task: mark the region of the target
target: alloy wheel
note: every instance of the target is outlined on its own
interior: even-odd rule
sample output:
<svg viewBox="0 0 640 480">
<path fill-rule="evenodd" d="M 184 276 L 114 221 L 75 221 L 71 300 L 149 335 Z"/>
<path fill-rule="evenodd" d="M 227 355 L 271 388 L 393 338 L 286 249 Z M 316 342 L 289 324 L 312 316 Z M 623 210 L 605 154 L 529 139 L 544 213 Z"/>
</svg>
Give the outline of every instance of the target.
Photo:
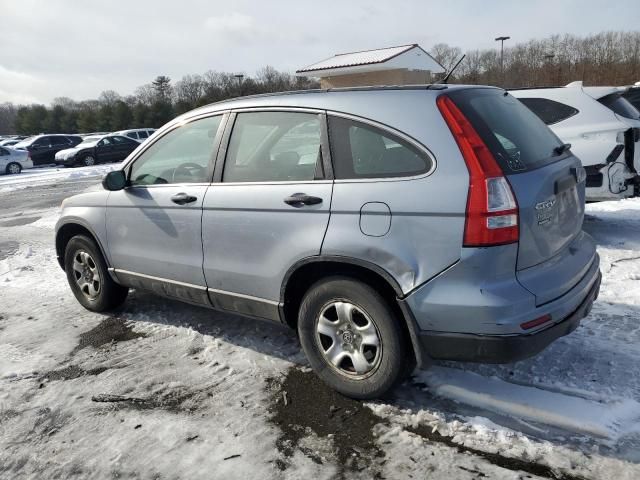
<svg viewBox="0 0 640 480">
<path fill-rule="evenodd" d="M 350 378 L 363 378 L 372 374 L 379 366 L 382 354 L 382 342 L 377 328 L 372 318 L 361 308 L 347 301 L 336 301 L 325 306 L 318 317 L 316 324 L 316 337 L 321 352 L 328 364 L 339 373 Z"/>
<path fill-rule="evenodd" d="M 73 272 L 75 280 L 77 284 L 84 296 L 93 301 L 99 294 L 101 289 L 101 280 L 97 265 L 91 255 L 85 251 L 79 249 L 74 256 L 73 265 Z"/>
</svg>

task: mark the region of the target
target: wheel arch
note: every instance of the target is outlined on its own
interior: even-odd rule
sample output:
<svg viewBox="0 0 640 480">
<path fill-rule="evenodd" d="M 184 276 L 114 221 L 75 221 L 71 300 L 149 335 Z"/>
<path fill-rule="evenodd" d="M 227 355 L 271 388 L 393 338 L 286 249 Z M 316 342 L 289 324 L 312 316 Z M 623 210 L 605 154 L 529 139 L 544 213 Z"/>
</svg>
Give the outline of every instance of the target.
<svg viewBox="0 0 640 480">
<path fill-rule="evenodd" d="M 418 366 L 422 367 L 426 363 L 418 337 L 419 328 L 409 308 L 403 300 L 404 294 L 399 284 L 390 273 L 375 264 L 362 260 L 344 256 L 317 256 L 303 259 L 297 262 L 287 271 L 282 283 L 280 297 L 281 318 L 283 322 L 295 330 L 297 323 L 297 316 L 302 299 L 304 295 L 312 285 L 323 278 L 336 275 L 347 276 L 363 282 L 375 289 L 385 298 L 400 320 L 405 332 L 410 352 Z"/>
<path fill-rule="evenodd" d="M 56 252 L 58 263 L 64 271 L 64 261 L 65 249 L 70 239 L 77 235 L 85 235 L 92 239 L 98 247 L 108 268 L 110 267 L 109 259 L 103 246 L 92 228 L 84 223 L 77 220 L 73 220 L 59 226 L 56 232 L 55 242 Z"/>
</svg>

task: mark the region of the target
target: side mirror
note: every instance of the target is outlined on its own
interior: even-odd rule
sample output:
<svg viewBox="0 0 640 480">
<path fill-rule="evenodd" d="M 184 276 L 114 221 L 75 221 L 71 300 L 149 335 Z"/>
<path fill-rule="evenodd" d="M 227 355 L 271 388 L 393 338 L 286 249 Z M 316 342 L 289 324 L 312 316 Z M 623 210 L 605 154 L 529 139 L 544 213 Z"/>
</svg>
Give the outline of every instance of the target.
<svg viewBox="0 0 640 480">
<path fill-rule="evenodd" d="M 122 190 L 126 186 L 127 182 L 126 176 L 124 171 L 119 170 L 109 172 L 103 179 L 102 182 L 102 186 L 107 190 L 111 191 L 115 191 Z"/>
</svg>

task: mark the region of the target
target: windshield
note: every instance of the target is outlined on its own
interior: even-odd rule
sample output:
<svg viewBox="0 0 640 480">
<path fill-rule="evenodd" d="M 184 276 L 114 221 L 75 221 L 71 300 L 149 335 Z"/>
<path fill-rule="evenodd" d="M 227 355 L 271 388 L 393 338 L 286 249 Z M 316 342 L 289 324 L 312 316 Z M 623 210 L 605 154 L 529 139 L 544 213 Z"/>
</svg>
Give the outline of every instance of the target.
<svg viewBox="0 0 640 480">
<path fill-rule="evenodd" d="M 618 115 L 627 118 L 636 120 L 640 119 L 640 112 L 627 100 L 618 93 L 614 93 L 598 99 L 598 101 Z"/>
<path fill-rule="evenodd" d="M 554 162 L 559 158 L 556 148 L 563 144 L 550 129 L 543 123 L 541 119 L 514 97 L 499 89 L 474 89 L 458 90 L 448 94 L 473 125 L 496 159 L 505 174 L 512 174 L 526 172 Z"/>
<path fill-rule="evenodd" d="M 73 148 L 78 148 L 82 146 L 88 146 L 88 145 L 96 143 L 101 137 L 97 136 L 94 136 L 90 137 L 85 137 L 82 142 L 75 147 Z"/>
<path fill-rule="evenodd" d="M 29 146 L 36 138 L 35 136 L 31 136 L 33 137 L 29 137 L 19 142 L 14 145 L 14 148 L 21 148 Z"/>
</svg>

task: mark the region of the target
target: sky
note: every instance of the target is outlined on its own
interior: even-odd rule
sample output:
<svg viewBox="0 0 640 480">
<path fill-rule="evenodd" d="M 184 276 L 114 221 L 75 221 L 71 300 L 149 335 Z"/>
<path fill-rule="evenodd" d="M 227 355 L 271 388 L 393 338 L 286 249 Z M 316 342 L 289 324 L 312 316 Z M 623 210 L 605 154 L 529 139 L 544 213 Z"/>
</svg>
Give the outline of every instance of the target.
<svg viewBox="0 0 640 480">
<path fill-rule="evenodd" d="M 126 96 L 158 75 L 167 75 L 177 82 L 183 75 L 215 70 L 252 75 L 263 66 L 270 65 L 279 70 L 290 72 L 338 53 L 414 43 L 418 43 L 428 51 L 433 44 L 443 42 L 466 49 L 497 47 L 494 37 L 506 34 L 512 38 L 505 46 L 557 33 L 583 35 L 608 30 L 640 30 L 640 10 L 636 0 L 611 0 L 605 4 L 600 0 L 510 0 L 453 0 L 443 1 L 419 0 L 351 1 L 259 0 L 173 0 L 102 0 L 0 0 L 0 102 L 30 103 L 35 102 L 48 104 L 53 98 L 65 96 L 78 100 L 97 98 L 102 91 L 112 89 Z"/>
</svg>

